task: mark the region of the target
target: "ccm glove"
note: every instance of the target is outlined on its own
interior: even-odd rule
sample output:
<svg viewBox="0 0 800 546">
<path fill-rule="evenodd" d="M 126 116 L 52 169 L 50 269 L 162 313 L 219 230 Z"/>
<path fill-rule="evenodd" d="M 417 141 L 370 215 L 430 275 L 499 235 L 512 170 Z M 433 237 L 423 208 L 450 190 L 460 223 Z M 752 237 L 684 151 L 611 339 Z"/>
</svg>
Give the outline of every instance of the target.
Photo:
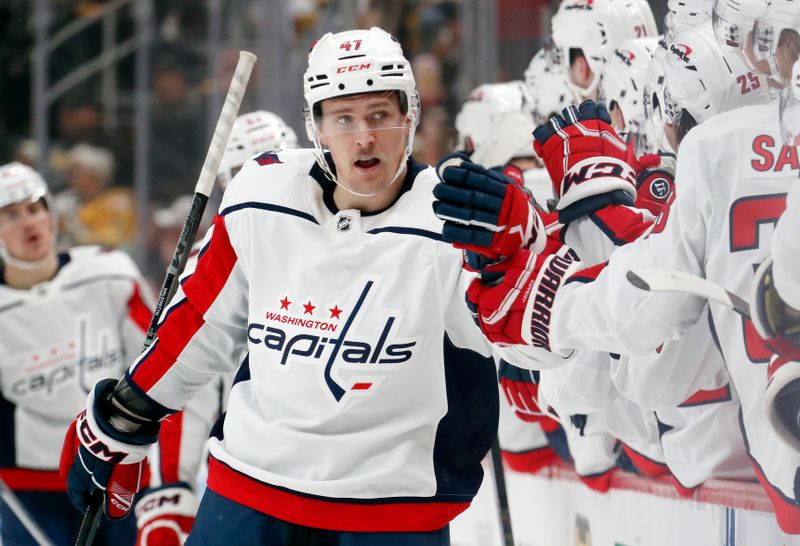
<svg viewBox="0 0 800 546">
<path fill-rule="evenodd" d="M 554 115 L 548 122 L 534 129 L 534 149 L 544 162 L 550 176 L 558 202 L 556 208 L 559 212 L 559 220 L 564 224 L 611 204 L 633 205 L 636 198 L 636 169 L 628 162 L 631 155 L 628 146 L 611 126 L 611 120 L 604 104 L 586 101 L 578 107 L 573 105 L 564 109 L 561 115 Z"/>
<path fill-rule="evenodd" d="M 488 264 L 511 255 L 516 251 L 540 239 L 542 247 L 545 239 L 543 224 L 525 192 L 514 182 L 499 172 L 471 162 L 467 157 L 460 154 L 452 154 L 442 159 L 437 166 L 437 173 L 440 179 L 433 192 L 436 199 L 433 205 L 435 214 L 444 221 L 443 238 L 457 248 L 484 256 L 486 260 L 467 258 L 468 266 L 474 270 L 481 270 Z"/>
<path fill-rule="evenodd" d="M 72 504 L 82 511 L 88 506 L 90 497 L 96 488 L 104 493 L 104 514 L 110 519 L 119 519 L 125 517 L 133 507 L 134 495 L 140 490 L 144 462 L 149 446 L 158 439 L 159 422 L 137 423 L 134 432 L 122 432 L 112 425 L 112 420 L 131 423 L 127 416 L 122 416 L 121 411 L 113 406 L 111 400 L 117 380 L 107 379 L 99 382 L 88 396 L 86 409 L 79 414 L 68 429 L 61 455 L 59 468 L 61 476 L 67 481 L 67 492 Z"/>
<path fill-rule="evenodd" d="M 198 506 L 197 498 L 188 485 L 181 483 L 176 483 L 147 491 L 136 503 L 135 511 L 138 527 L 136 546 L 182 546 L 186 539 L 193 525 Z"/>
</svg>

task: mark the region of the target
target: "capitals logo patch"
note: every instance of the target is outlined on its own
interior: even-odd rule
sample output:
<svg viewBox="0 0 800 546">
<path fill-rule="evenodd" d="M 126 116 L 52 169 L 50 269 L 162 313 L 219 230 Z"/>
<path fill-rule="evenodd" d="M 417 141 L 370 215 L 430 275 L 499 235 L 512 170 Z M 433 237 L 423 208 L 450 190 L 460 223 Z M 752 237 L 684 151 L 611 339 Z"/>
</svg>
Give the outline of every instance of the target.
<svg viewBox="0 0 800 546">
<path fill-rule="evenodd" d="M 252 351 L 263 350 L 272 351 L 279 366 L 310 364 L 320 366 L 322 383 L 338 404 L 347 394 L 362 395 L 371 392 L 386 373 L 406 363 L 412 358 L 419 338 L 399 338 L 398 333 L 401 317 L 390 312 L 377 320 L 374 313 L 367 319 L 361 320 L 368 296 L 375 287 L 375 281 L 367 281 L 352 305 L 326 304 L 302 298 L 295 301 L 288 295 L 279 300 L 277 310 L 264 313 L 265 322 L 251 322 L 248 326 L 248 338 Z"/>
</svg>

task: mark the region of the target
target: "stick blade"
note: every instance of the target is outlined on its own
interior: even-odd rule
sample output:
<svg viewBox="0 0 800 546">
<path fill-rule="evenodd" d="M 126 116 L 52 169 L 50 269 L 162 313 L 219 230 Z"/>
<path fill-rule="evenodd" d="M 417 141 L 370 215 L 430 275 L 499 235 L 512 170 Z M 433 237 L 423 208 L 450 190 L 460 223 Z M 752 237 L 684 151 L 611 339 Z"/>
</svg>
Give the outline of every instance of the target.
<svg viewBox="0 0 800 546">
<path fill-rule="evenodd" d="M 743 299 L 727 290 L 721 286 L 706 279 L 680 271 L 649 268 L 637 268 L 629 271 L 626 275 L 629 282 L 640 289 L 653 292 L 674 292 L 695 295 L 709 300 L 718 302 L 730 308 L 746 318 L 750 318 L 749 304 Z"/>
</svg>

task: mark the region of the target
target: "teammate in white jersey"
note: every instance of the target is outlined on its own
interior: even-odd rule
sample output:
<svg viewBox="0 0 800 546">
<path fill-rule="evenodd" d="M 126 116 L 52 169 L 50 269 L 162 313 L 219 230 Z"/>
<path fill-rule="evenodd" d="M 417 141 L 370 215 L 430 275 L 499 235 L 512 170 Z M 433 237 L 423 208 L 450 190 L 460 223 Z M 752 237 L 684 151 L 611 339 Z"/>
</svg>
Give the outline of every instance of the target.
<svg viewBox="0 0 800 546">
<path fill-rule="evenodd" d="M 134 487 L 127 474 L 138 465 L 158 429 L 158 421 L 181 407 L 216 374 L 231 371 L 239 351 L 248 350 L 231 392 L 226 417 L 215 428 L 210 447 L 208 486 L 187 544 L 448 544 L 448 521 L 467 508 L 482 479 L 481 463 L 496 434 L 498 403 L 495 369 L 488 348 L 464 305 L 461 254 L 441 239 L 442 224 L 431 211 L 434 170 L 409 158 L 420 109 L 413 75 L 398 43 L 380 28 L 325 34 L 312 48 L 304 80 L 308 130 L 316 149 L 266 152 L 248 161 L 226 190 L 211 238 L 164 315 L 155 344 L 132 365 L 123 380 L 99 383 L 75 425 L 94 434 L 67 437 L 64 458 L 83 457 L 72 464 L 68 480 L 75 504 L 81 505 L 92 488 L 85 476 L 105 485 L 113 502 L 119 484 Z"/>
<path fill-rule="evenodd" d="M 106 251 L 98 247 L 80 247 L 58 254 L 55 242 L 55 225 L 47 185 L 39 174 L 19 162 L 0 166 L 0 365 L 0 477 L 13 491 L 54 544 L 70 544 L 80 523 L 66 496 L 64 480 L 58 475 L 60 446 L 67 428 L 95 383 L 102 378 L 118 376 L 127 361 L 138 354 L 151 314 L 142 277 L 129 257 L 118 251 Z M 0 536 L 4 544 L 36 544 L 4 504 L 0 509 Z M 111 524 L 98 535 L 98 544 L 133 544 L 136 532 L 134 521 Z"/>
<path fill-rule="evenodd" d="M 782 143 L 778 102 L 748 107 L 714 117 L 691 131 L 683 142 L 676 173 L 677 199 L 660 217 L 649 235 L 615 251 L 607 266 L 578 271 L 580 266 L 566 256 L 538 256 L 523 249 L 503 262 L 504 279 L 499 285 L 473 284 L 468 292 L 486 336 L 494 342 L 523 345 L 532 356 L 545 349 L 553 354 L 541 357 L 540 367 L 557 364 L 578 348 L 637 354 L 655 349 L 664 341 L 677 338 L 700 317 L 708 302 L 691 296 L 656 294 L 637 289 L 626 278 L 627 271 L 638 266 L 675 269 L 706 277 L 740 293 L 746 292 L 753 278 L 753 266 L 769 255 L 769 237 L 760 235 L 760 226 L 776 221 L 785 207 L 786 193 L 799 174 L 797 147 Z M 731 310 L 711 303 L 709 312 L 728 369 L 742 404 L 741 427 L 755 471 L 773 503 L 779 525 L 785 532 L 800 533 L 800 454 L 779 442 L 762 409 L 770 354 L 749 323 Z M 631 194 L 633 169 L 626 165 L 601 112 L 589 103 L 537 130 L 537 145 L 553 178 L 576 206 L 620 190 Z M 774 50 L 782 77 L 797 59 L 798 22 L 791 28 L 782 28 Z M 728 43 L 740 43 L 753 27 L 754 18 L 746 25 L 739 10 L 739 21 L 719 16 Z M 491 241 L 486 252 L 498 255 Z M 761 3 L 762 16 L 767 7 Z"/>
</svg>

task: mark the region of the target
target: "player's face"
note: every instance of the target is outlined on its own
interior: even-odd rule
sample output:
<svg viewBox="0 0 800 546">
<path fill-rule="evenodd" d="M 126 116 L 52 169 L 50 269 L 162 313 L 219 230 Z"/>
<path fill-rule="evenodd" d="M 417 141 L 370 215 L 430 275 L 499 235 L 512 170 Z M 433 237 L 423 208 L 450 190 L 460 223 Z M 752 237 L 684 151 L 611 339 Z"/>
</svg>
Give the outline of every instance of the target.
<svg viewBox="0 0 800 546">
<path fill-rule="evenodd" d="M 48 253 L 54 251 L 53 228 L 50 213 L 41 199 L 33 203 L 20 203 L 8 205 L 0 209 L 0 240 L 10 255 L 20 260 L 33 262 L 45 258 Z"/>
<path fill-rule="evenodd" d="M 336 169 L 337 181 L 353 192 L 367 196 L 379 193 L 392 183 L 403 158 L 409 134 L 409 122 L 401 108 L 397 92 L 385 93 L 371 93 L 325 100 L 321 103 L 322 118 L 318 125 L 320 141 L 331 153 Z"/>
</svg>

